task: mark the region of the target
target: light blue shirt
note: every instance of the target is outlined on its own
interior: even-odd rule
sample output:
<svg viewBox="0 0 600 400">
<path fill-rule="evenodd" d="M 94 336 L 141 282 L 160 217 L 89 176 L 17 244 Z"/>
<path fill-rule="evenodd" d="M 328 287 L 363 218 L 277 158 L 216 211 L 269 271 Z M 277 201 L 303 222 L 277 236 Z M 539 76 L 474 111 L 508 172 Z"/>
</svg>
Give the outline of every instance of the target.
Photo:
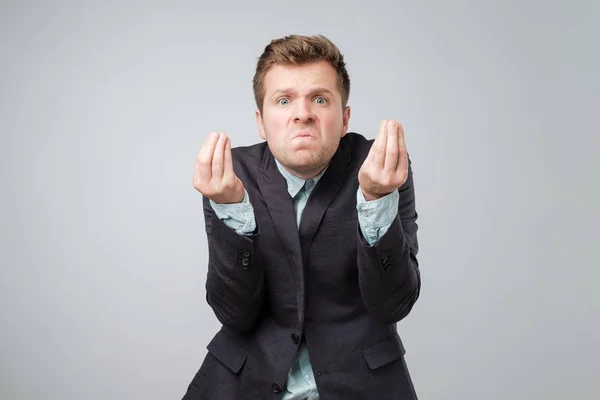
<svg viewBox="0 0 600 400">
<path fill-rule="evenodd" d="M 388 195 L 380 199 L 372 201 L 366 201 L 360 187 L 357 192 L 357 206 L 359 226 L 364 237 L 371 246 L 389 229 L 398 212 L 398 204 L 399 198 L 398 191 L 394 191 Z M 299 400 L 303 399 L 314 400 L 320 399 L 318 393 L 305 341 L 302 341 L 288 375 L 282 400 Z M 246 191 L 243 202 L 235 204 L 217 204 L 211 201 L 210 203 L 217 216 L 228 226 L 243 235 L 254 233 L 256 226 L 253 209 Z M 276 160 L 278 170 L 286 180 L 288 192 L 292 199 L 296 215 L 297 225 L 299 226 L 304 208 L 310 196 L 326 169 L 314 178 L 307 180 L 297 177 L 289 172 Z"/>
</svg>

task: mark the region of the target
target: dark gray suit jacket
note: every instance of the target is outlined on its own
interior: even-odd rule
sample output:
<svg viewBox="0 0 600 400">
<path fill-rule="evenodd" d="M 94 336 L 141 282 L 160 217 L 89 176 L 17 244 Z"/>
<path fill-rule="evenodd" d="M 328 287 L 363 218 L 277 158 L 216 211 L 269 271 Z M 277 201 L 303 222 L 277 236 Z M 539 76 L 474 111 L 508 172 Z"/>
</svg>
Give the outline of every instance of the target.
<svg viewBox="0 0 600 400">
<path fill-rule="evenodd" d="M 242 180 L 254 210 L 257 229 L 253 235 L 241 236 L 225 225 L 214 213 L 208 200 L 204 198 L 204 212 L 209 251 L 209 262 L 206 286 L 208 303 L 223 326 L 208 345 L 208 354 L 187 389 L 184 400 L 208 400 L 279 399 L 301 339 L 306 341 L 320 397 L 324 400 L 400 400 L 417 399 L 404 358 L 405 351 L 395 324 L 408 315 L 420 294 L 420 275 L 418 267 L 417 217 L 411 166 L 407 181 L 399 190 L 399 214 L 387 231 L 372 248 L 362 236 L 357 220 L 356 195 L 358 188 L 358 172 L 373 142 L 356 133 L 348 133 L 341 141 L 329 167 L 315 188 L 305 207 L 299 228 L 285 182 L 266 143 L 234 148 L 232 152 L 235 173 Z"/>
</svg>

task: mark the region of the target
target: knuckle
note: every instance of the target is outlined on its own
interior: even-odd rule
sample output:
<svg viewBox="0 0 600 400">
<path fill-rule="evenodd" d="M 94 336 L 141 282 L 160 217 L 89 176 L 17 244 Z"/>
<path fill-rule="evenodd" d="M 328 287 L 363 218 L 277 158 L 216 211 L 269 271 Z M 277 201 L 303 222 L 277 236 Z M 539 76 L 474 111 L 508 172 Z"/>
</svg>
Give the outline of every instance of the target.
<svg viewBox="0 0 600 400">
<path fill-rule="evenodd" d="M 225 191 L 229 190 L 229 189 L 231 185 L 228 179 L 224 177 L 220 182 L 219 187 L 221 191 Z"/>
</svg>

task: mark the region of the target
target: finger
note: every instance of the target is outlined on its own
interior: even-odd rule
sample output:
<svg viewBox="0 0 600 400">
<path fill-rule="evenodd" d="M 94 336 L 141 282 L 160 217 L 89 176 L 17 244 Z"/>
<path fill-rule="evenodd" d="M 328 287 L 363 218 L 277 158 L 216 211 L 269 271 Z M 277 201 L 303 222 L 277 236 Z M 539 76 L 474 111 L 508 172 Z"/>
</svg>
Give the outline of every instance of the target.
<svg viewBox="0 0 600 400">
<path fill-rule="evenodd" d="M 227 138 L 224 155 L 224 176 L 227 176 L 231 174 L 234 174 L 233 167 L 231 148 L 231 142 L 230 138 Z"/>
<path fill-rule="evenodd" d="M 220 133 L 215 148 L 214 154 L 212 160 L 212 180 L 220 181 L 223 177 L 224 171 L 224 160 L 225 146 L 227 141 L 227 137 L 225 133 Z"/>
<path fill-rule="evenodd" d="M 395 172 L 397 168 L 398 164 L 399 146 L 399 129 L 398 124 L 394 121 L 388 121 L 387 126 L 387 140 L 385 160 L 384 169 L 391 172 Z"/>
<path fill-rule="evenodd" d="M 385 153 L 387 142 L 387 121 L 383 120 L 380 125 L 379 131 L 370 151 L 372 154 L 372 163 L 378 168 L 383 168 L 385 160 Z"/>
<path fill-rule="evenodd" d="M 408 169 L 408 157 L 403 128 L 401 124 L 399 124 L 399 147 L 398 145 L 399 151 L 398 164 L 397 171 L 401 173 L 407 173 Z"/>
<path fill-rule="evenodd" d="M 211 179 L 212 171 L 212 159 L 214 151 L 214 148 L 218 138 L 218 134 L 213 131 L 207 138 L 198 156 L 197 161 L 197 171 L 202 179 L 208 180 Z"/>
</svg>

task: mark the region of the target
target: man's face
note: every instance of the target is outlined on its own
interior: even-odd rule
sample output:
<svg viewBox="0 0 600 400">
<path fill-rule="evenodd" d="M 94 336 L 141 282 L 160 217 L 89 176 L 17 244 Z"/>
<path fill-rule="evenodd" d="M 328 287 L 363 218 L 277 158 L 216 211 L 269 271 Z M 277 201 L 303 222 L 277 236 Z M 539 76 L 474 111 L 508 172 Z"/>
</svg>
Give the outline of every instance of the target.
<svg viewBox="0 0 600 400">
<path fill-rule="evenodd" d="M 264 83 L 265 93 L 262 114 L 257 110 L 256 115 L 260 137 L 266 140 L 273 155 L 287 170 L 300 177 L 307 179 L 314 177 L 326 167 L 337 149 L 340 139 L 347 133 L 350 114 L 350 107 L 342 108 L 342 101 L 335 69 L 325 61 L 298 66 L 294 65 L 274 65 L 266 75 Z"/>
</svg>

